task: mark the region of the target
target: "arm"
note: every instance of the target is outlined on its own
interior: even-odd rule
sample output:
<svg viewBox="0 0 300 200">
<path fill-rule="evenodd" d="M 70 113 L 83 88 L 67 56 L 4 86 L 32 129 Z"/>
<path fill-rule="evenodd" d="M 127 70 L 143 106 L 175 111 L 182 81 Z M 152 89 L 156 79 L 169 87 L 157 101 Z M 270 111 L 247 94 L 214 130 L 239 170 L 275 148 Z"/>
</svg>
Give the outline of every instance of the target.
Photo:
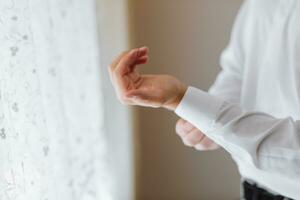
<svg viewBox="0 0 300 200">
<path fill-rule="evenodd" d="M 247 25 L 251 24 L 250 10 L 249 1 L 246 1 L 239 14 L 233 30 L 231 41 L 228 47 L 224 52 L 221 59 L 222 70 L 212 88 L 210 89 L 209 94 L 195 88 L 190 87 L 175 112 L 180 116 L 190 122 L 234 156 L 235 158 L 253 165 L 262 170 L 283 174 L 288 177 L 299 178 L 300 174 L 300 121 L 289 117 L 283 119 L 279 119 L 266 113 L 256 112 L 246 113 L 240 106 L 240 94 L 243 76 L 243 68 L 245 57 L 245 43 L 244 36 L 249 33 Z"/>
<path fill-rule="evenodd" d="M 299 177 L 300 173 L 300 121 L 289 118 L 279 119 L 265 113 L 255 112 L 248 113 L 243 111 L 239 105 L 230 103 L 221 98 L 216 97 L 195 88 L 190 87 L 187 91 L 183 99 L 175 111 L 178 115 L 189 121 L 233 155 L 243 161 L 256 166 L 257 168 L 271 172 L 282 173 L 286 176 L 291 177 Z"/>
<path fill-rule="evenodd" d="M 280 173 L 288 177 L 299 177 L 300 155 L 300 121 L 291 118 L 279 119 L 265 113 L 256 112 L 248 113 L 244 112 L 238 103 L 238 99 L 232 95 L 238 89 L 225 91 L 213 89 L 212 95 L 197 89 L 191 87 L 186 91 L 187 87 L 181 82 L 174 77 L 166 75 L 140 75 L 137 71 L 137 65 L 146 63 L 148 59 L 148 48 L 140 48 L 125 53 L 114 61 L 110 67 L 110 72 L 112 80 L 119 98 L 122 103 L 129 105 L 137 105 L 153 107 L 161 107 L 173 110 L 176 108 L 176 113 L 197 127 L 229 152 L 234 156 L 265 171 Z M 241 31 L 236 37 L 238 42 L 234 43 L 235 51 L 229 51 L 228 61 L 230 67 L 223 68 L 223 72 L 231 76 L 223 76 L 230 81 L 236 81 L 241 80 L 242 68 L 237 67 L 243 65 L 243 34 L 247 34 L 247 30 L 240 27 Z M 216 84 L 221 85 L 223 79 L 220 77 Z M 248 12 L 242 12 L 241 16 Z M 241 55 L 236 58 L 235 55 Z"/>
<path fill-rule="evenodd" d="M 120 101 L 124 104 L 129 105 L 139 105 L 151 107 L 161 107 L 173 110 L 180 116 L 190 122 L 234 156 L 262 170 L 283 174 L 288 177 L 297 178 L 300 174 L 300 121 L 291 118 L 279 119 L 265 113 L 255 112 L 248 113 L 243 111 L 241 107 L 237 104 L 227 101 L 223 98 L 212 95 L 190 86 L 187 90 L 185 85 L 174 77 L 166 75 L 140 75 L 136 70 L 137 63 L 146 63 L 148 49 L 143 48 L 133 50 L 125 54 L 118 60 L 111 65 L 110 70 L 111 77 Z"/>
<path fill-rule="evenodd" d="M 221 62 L 222 70 L 219 74 L 215 82 L 211 88 L 210 87 L 209 93 L 222 98 L 230 102 L 238 104 L 240 103 L 240 96 L 242 83 L 242 79 L 244 60 L 244 53 L 243 46 L 244 42 L 243 38 L 246 32 L 247 28 L 247 21 L 249 17 L 249 11 L 248 2 L 243 5 L 240 11 L 235 22 L 230 42 L 228 46 L 223 53 L 221 57 Z M 193 147 L 198 150 L 213 150 L 219 147 L 216 143 L 207 136 L 200 130 L 192 124 L 186 120 L 180 119 L 176 125 L 176 132 L 181 138 L 183 142 L 186 146 Z"/>
</svg>

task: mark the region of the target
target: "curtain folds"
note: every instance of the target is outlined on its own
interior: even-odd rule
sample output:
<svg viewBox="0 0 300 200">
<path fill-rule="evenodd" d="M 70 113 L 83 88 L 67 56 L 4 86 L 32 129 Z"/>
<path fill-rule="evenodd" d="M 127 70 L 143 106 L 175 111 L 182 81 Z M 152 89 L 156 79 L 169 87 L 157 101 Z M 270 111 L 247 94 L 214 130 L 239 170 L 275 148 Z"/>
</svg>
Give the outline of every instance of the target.
<svg viewBox="0 0 300 200">
<path fill-rule="evenodd" d="M 95 2 L 90 0 L 0 0 L 0 7 L 0 200 L 112 200 L 112 182 L 109 169 L 109 159 L 107 149 L 107 143 L 103 121 L 103 104 L 101 90 L 96 24 Z"/>
</svg>

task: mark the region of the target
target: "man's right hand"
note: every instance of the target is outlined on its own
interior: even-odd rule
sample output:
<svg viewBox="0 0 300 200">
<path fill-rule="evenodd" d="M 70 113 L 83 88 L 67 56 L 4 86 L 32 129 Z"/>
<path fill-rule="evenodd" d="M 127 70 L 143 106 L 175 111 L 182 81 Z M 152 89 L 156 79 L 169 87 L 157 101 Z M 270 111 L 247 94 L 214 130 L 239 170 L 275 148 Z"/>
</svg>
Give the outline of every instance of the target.
<svg viewBox="0 0 300 200">
<path fill-rule="evenodd" d="M 210 139 L 203 133 L 198 129 L 190 123 L 182 119 L 179 119 L 176 125 L 176 131 L 178 135 L 179 135 L 183 142 L 186 146 L 193 147 L 197 150 L 202 151 L 211 150 L 215 150 L 219 148 L 219 145 L 218 145 Z"/>
</svg>

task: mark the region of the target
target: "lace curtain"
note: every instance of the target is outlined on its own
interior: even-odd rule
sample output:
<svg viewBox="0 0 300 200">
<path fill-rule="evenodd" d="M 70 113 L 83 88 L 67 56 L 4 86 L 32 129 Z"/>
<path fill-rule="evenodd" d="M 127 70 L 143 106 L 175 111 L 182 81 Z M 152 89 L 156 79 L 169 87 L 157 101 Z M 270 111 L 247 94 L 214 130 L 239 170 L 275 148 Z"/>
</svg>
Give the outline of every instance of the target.
<svg viewBox="0 0 300 200">
<path fill-rule="evenodd" d="M 107 146 L 103 121 L 103 108 L 98 57 L 95 4 L 94 0 L 0 0 L 0 200 L 112 200 L 111 188 L 112 182 L 110 177 L 107 152 Z"/>
</svg>

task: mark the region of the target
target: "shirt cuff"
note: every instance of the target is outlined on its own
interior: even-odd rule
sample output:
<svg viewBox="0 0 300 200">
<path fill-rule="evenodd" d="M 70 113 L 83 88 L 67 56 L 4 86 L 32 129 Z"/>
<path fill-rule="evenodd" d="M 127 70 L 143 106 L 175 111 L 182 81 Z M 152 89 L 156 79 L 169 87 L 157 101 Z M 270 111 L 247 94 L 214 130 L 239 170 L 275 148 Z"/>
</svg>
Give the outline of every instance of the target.
<svg viewBox="0 0 300 200">
<path fill-rule="evenodd" d="M 177 107 L 175 111 L 176 114 L 191 123 L 202 131 L 207 132 L 211 130 L 222 105 L 226 102 L 223 100 L 199 89 L 193 87 L 189 87 L 186 92 L 183 98 Z"/>
</svg>

